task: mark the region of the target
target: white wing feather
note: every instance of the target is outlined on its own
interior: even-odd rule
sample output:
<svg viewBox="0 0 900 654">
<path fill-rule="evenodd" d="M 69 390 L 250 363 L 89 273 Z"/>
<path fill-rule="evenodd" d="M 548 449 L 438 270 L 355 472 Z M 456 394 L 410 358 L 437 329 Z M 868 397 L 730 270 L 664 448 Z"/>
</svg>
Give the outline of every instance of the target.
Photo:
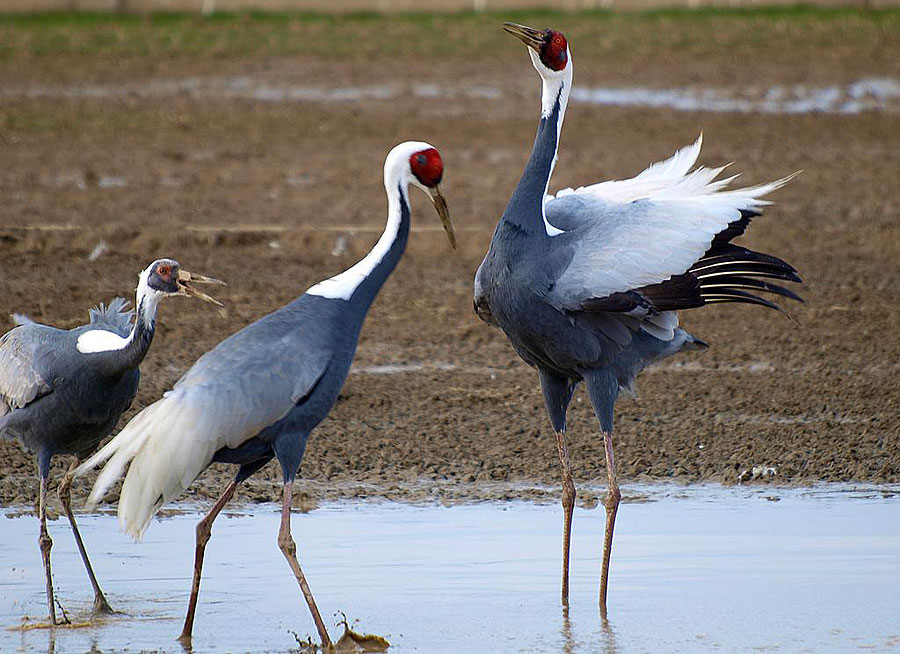
<svg viewBox="0 0 900 654">
<path fill-rule="evenodd" d="M 263 380 L 233 377 L 225 383 L 219 379 L 216 384 L 177 387 L 133 418 L 117 436 L 76 470 L 77 477 L 109 459 L 96 481 L 88 500 L 88 505 L 96 505 L 121 476 L 126 466 L 131 462 L 118 502 L 118 515 L 121 527 L 135 539 L 140 539 L 152 518 L 161 506 L 178 496 L 209 465 L 216 451 L 224 447 L 236 447 L 288 413 L 293 406 L 290 387 L 268 385 L 269 393 L 247 393 L 243 385 L 253 385 Z"/>
<path fill-rule="evenodd" d="M 728 191 L 723 189 L 736 177 L 715 180 L 724 168 L 701 168 L 689 173 L 697 158 L 702 140 L 679 151 L 668 160 L 652 165 L 635 178 L 564 190 L 547 203 L 548 220 L 565 228 L 566 233 L 557 237 L 573 249 L 572 261 L 557 281 L 554 291 L 560 306 L 576 309 L 584 299 L 602 297 L 661 282 L 687 271 L 709 248 L 715 235 L 741 217 L 741 210 L 755 210 L 770 203 L 762 197 L 786 184 L 793 176 L 756 186 Z"/>
<path fill-rule="evenodd" d="M 623 180 L 610 180 L 587 186 L 580 187 L 576 189 L 568 188 L 560 190 L 557 194 L 557 198 L 575 193 L 592 195 L 610 202 L 625 203 L 638 199 L 653 197 L 662 192 L 671 192 L 673 186 L 680 184 L 697 161 L 702 144 L 702 133 L 693 144 L 680 149 L 671 158 L 652 164 L 634 178 Z M 724 168 L 715 169 L 711 179 L 718 175 Z M 710 170 L 701 168 L 696 173 Z"/>
</svg>

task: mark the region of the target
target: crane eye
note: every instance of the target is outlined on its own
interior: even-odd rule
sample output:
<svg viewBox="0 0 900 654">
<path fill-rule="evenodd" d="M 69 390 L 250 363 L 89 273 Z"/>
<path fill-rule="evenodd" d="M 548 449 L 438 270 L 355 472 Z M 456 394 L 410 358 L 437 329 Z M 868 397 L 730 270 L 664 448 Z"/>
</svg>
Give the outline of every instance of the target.
<svg viewBox="0 0 900 654">
<path fill-rule="evenodd" d="M 170 269 L 169 267 L 164 265 L 165 266 L 160 266 L 157 271 L 157 273 L 161 276 L 168 276 L 170 273 Z"/>
<path fill-rule="evenodd" d="M 417 163 L 421 166 L 425 166 L 427 162 L 427 157 L 423 154 L 418 154 L 416 158 Z"/>
</svg>

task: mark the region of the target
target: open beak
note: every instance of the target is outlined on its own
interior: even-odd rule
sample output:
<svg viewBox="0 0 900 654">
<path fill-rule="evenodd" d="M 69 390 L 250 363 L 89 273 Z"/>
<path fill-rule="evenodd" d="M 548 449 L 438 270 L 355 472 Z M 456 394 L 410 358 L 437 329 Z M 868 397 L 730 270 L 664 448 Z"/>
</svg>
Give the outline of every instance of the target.
<svg viewBox="0 0 900 654">
<path fill-rule="evenodd" d="M 196 289 L 192 284 L 195 283 L 206 284 L 227 285 L 223 281 L 200 274 L 194 273 L 181 269 L 178 273 L 178 277 L 179 295 L 191 296 L 219 306 L 224 306 L 220 301 Z"/>
<path fill-rule="evenodd" d="M 518 38 L 527 46 L 539 53 L 544 44 L 544 40 L 545 32 L 515 23 L 505 22 L 503 25 L 503 30 Z"/>
<path fill-rule="evenodd" d="M 447 204 L 445 197 L 441 194 L 439 186 L 435 186 L 426 190 L 431 198 L 446 233 L 452 249 L 456 249 L 456 239 Z"/>
</svg>

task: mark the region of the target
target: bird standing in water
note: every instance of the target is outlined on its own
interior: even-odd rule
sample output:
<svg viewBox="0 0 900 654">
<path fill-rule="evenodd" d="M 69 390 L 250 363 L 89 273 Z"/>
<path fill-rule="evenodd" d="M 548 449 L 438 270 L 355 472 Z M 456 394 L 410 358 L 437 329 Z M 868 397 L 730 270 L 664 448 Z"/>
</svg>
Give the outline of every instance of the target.
<svg viewBox="0 0 900 654">
<path fill-rule="evenodd" d="M 801 281 L 792 267 L 780 259 L 731 244 L 768 202 L 760 198 L 784 185 L 790 178 L 743 189 L 723 190 L 734 178 L 715 180 L 724 168 L 691 170 L 699 155 L 701 139 L 631 179 L 605 182 L 547 195 L 550 178 L 557 156 L 558 141 L 572 85 L 572 56 L 563 33 L 507 23 L 503 29 L 523 41 L 542 80 L 541 115 L 531 155 L 493 236 L 489 250 L 477 272 L 474 287 L 475 311 L 484 321 L 503 330 L 518 356 L 538 370 L 546 407 L 555 434 L 563 481 L 562 505 L 564 509 L 562 603 L 568 605 L 569 544 L 576 493 L 565 440 L 566 411 L 577 385 L 584 381 L 604 439 L 608 487 L 599 601 L 605 611 L 612 538 L 620 493 L 617 482 L 612 435 L 614 404 L 621 391 L 631 391 L 637 374 L 649 364 L 682 351 L 706 349 L 707 345 L 678 327 L 678 310 L 725 302 L 749 303 L 778 309 L 777 305 L 755 293 L 763 292 L 799 300 L 795 293 L 768 280 Z"/>
<path fill-rule="evenodd" d="M 162 259 L 152 262 L 140 275 L 136 295 L 137 313 L 126 310 L 127 302 L 122 297 L 90 310 L 90 323 L 67 331 L 38 323 L 17 315 L 18 326 L 0 337 L 0 436 L 15 438 L 36 455 L 40 480 L 39 512 L 40 526 L 39 543 L 43 559 L 50 623 L 58 625 L 50 562 L 51 540 L 46 525 L 46 500 L 52 456 L 71 453 L 75 459 L 59 486 L 58 495 L 70 523 L 75 540 L 95 594 L 93 609 L 96 614 L 112 612 L 95 576 L 71 509 L 70 488 L 75 468 L 114 428 L 123 412 L 131 405 L 139 386 L 139 366 L 149 349 L 155 332 L 155 320 L 158 304 L 165 296 L 188 295 L 219 304 L 216 300 L 194 288 L 191 283 L 222 283 L 217 280 L 182 270 L 178 261 Z"/>
<path fill-rule="evenodd" d="M 387 226 L 370 253 L 348 270 L 314 285 L 291 303 L 240 330 L 203 355 L 164 397 L 135 416 L 118 435 L 77 471 L 79 475 L 109 458 L 96 482 L 88 502 L 97 503 L 131 461 L 118 502 L 119 521 L 129 534 L 139 539 L 158 510 L 176 497 L 213 461 L 239 465 L 236 476 L 197 527 L 193 584 L 180 642 L 190 645 L 206 544 L 210 538 L 212 523 L 234 493 L 238 485 L 274 458 L 279 460 L 283 477 L 282 509 L 278 543 L 293 572 L 309 608 L 324 648 L 332 643 L 298 561 L 290 527 L 292 488 L 310 432 L 325 418 L 336 401 L 347 376 L 367 310 L 405 251 L 410 229 L 409 184 L 419 187 L 430 196 L 452 246 L 456 246 L 446 202 L 439 189 L 444 166 L 437 150 L 424 142 L 405 142 L 390 150 L 384 165 L 384 183 L 388 201 Z"/>
</svg>

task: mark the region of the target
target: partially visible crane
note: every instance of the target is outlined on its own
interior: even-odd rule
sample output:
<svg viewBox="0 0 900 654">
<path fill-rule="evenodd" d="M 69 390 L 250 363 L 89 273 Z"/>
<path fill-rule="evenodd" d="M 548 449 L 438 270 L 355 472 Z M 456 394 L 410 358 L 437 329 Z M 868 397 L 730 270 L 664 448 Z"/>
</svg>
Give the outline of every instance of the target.
<svg viewBox="0 0 900 654">
<path fill-rule="evenodd" d="M 475 311 L 486 323 L 502 328 L 519 357 L 538 370 L 546 408 L 555 433 L 563 480 L 562 504 L 564 509 L 562 603 L 568 605 L 569 543 L 576 494 L 565 441 L 566 411 L 577 385 L 584 381 L 603 435 L 608 479 L 605 534 L 598 603 L 605 611 L 612 538 L 620 494 L 616 476 L 612 436 L 614 403 L 621 391 L 631 392 L 636 376 L 647 365 L 681 351 L 707 349 L 707 345 L 678 327 L 678 310 L 725 302 L 750 303 L 780 310 L 777 305 L 755 293 L 760 291 L 800 301 L 795 293 L 768 280 L 800 281 L 795 269 L 781 259 L 731 244 L 768 202 L 760 198 L 784 185 L 791 177 L 748 188 L 724 191 L 733 177 L 716 181 L 723 168 L 691 170 L 700 153 L 701 139 L 631 179 L 605 182 L 559 192 L 555 198 L 546 193 L 557 155 L 558 141 L 572 83 L 572 57 L 563 33 L 506 23 L 504 29 L 525 43 L 534 66 L 542 78 L 541 117 L 529 161 L 497 227 L 488 252 L 476 274 L 474 289 Z"/>
<path fill-rule="evenodd" d="M 203 355 L 164 397 L 135 416 L 117 436 L 76 471 L 77 476 L 108 459 L 88 500 L 96 505 L 131 461 L 117 505 L 121 526 L 138 540 L 160 507 L 177 497 L 213 461 L 240 465 L 235 477 L 197 527 L 193 584 L 180 642 L 190 647 L 206 543 L 210 538 L 212 523 L 234 493 L 239 484 L 276 457 L 283 473 L 282 509 L 278 543 L 300 587 L 325 649 L 332 643 L 298 561 L 290 527 L 292 488 L 310 433 L 331 410 L 347 377 L 365 316 L 374 298 L 401 258 L 407 243 L 410 227 L 409 184 L 424 190 L 431 198 L 452 246 L 456 246 L 446 202 L 439 189 L 444 166 L 437 150 L 425 142 L 405 142 L 391 149 L 384 164 L 384 184 L 388 202 L 387 227 L 371 251 L 353 267 L 313 286 L 289 304 L 240 330 Z"/>
<path fill-rule="evenodd" d="M 17 439 L 37 456 L 38 471 L 41 479 L 39 505 L 40 531 L 39 543 L 43 559 L 50 622 L 58 625 L 50 562 L 52 540 L 46 527 L 46 500 L 51 460 L 56 454 L 71 454 L 76 458 L 58 487 L 58 495 L 70 523 L 75 540 L 95 594 L 93 609 L 95 613 L 110 613 L 111 609 L 96 579 L 71 509 L 70 490 L 74 470 L 114 428 L 123 412 L 130 406 L 137 392 L 140 378 L 139 365 L 148 351 L 154 335 L 157 306 L 163 298 L 176 295 L 188 295 L 221 305 L 218 301 L 194 288 L 191 283 L 222 283 L 215 279 L 183 270 L 178 262 L 171 259 L 158 259 L 140 273 L 136 295 L 137 313 L 127 310 L 127 300 L 114 298 L 107 307 L 102 304 L 90 310 L 90 323 L 68 331 L 44 325 L 16 315 L 18 326 L 0 337 L 0 435 Z"/>
</svg>

